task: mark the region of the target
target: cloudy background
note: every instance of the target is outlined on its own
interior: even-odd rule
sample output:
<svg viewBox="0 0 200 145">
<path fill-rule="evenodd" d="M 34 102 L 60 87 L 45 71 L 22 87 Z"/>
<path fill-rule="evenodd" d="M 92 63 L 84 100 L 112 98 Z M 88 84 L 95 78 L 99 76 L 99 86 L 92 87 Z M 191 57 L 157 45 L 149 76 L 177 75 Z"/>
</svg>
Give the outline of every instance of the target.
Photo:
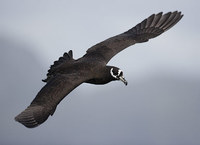
<svg viewBox="0 0 200 145">
<path fill-rule="evenodd" d="M 197 0 L 155 0 L 147 1 L 125 0 L 104 0 L 98 1 L 92 0 L 76 1 L 62 0 L 58 1 L 54 0 L 0 0 L 0 117 L 0 145 L 7 145 L 93 145 L 195 145 L 200 145 L 200 50 L 199 46 L 200 36 L 200 17 L 199 8 L 200 2 Z M 99 42 L 129 29 L 153 13 L 173 11 L 178 9 L 184 13 L 183 19 L 174 27 L 162 35 L 146 43 L 135 45 L 123 51 L 112 59 L 108 64 L 120 67 L 124 72 L 125 76 L 129 83 L 126 87 L 121 82 L 113 82 L 109 84 L 101 86 L 97 86 L 88 84 L 83 84 L 67 96 L 59 105 L 54 116 L 49 118 L 45 123 L 38 127 L 33 129 L 28 129 L 14 121 L 14 117 L 28 106 L 37 93 L 44 84 L 41 80 L 45 78 L 47 70 L 52 63 L 66 51 L 73 50 L 75 59 L 81 57 L 89 47 Z"/>
</svg>

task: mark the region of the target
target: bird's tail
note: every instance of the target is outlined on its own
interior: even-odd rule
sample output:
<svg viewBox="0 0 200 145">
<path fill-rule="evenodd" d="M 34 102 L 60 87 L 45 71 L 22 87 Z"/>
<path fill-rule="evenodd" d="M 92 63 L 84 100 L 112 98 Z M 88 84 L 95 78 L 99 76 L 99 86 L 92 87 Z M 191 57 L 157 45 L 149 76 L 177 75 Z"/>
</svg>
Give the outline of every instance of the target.
<svg viewBox="0 0 200 145">
<path fill-rule="evenodd" d="M 72 50 L 71 49 L 68 53 L 66 52 L 64 53 L 62 57 L 61 57 L 56 61 L 54 61 L 54 64 L 50 66 L 50 70 L 49 68 L 47 75 L 47 78 L 42 80 L 44 82 L 48 82 L 52 77 L 53 76 L 55 75 L 55 72 L 59 66 L 63 65 L 62 64 L 67 62 L 70 63 L 74 61 L 73 54 Z"/>
</svg>

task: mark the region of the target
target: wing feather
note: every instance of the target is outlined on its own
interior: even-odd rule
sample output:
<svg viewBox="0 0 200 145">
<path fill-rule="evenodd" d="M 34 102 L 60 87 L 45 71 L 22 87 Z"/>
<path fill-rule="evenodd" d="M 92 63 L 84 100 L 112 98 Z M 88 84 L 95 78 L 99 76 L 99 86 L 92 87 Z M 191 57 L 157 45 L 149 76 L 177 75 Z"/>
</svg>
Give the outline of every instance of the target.
<svg viewBox="0 0 200 145">
<path fill-rule="evenodd" d="M 125 32 L 116 36 L 110 38 L 100 43 L 99 43 L 92 47 L 88 49 L 86 55 L 83 57 L 92 57 L 94 56 L 100 58 L 104 63 L 108 63 L 111 58 L 118 53 L 124 49 L 136 43 L 139 43 L 146 42 L 150 39 L 158 36 L 169 29 L 177 23 L 183 16 L 180 12 L 174 11 L 176 12 L 169 12 L 165 14 L 161 12 L 157 14 L 154 14 L 149 17 L 138 24 L 136 26 Z"/>
<path fill-rule="evenodd" d="M 53 114 L 56 109 L 57 106 L 64 97 L 69 94 L 72 90 L 85 81 L 85 77 L 81 76 L 77 74 L 69 74 L 67 75 L 58 75 L 54 78 L 49 81 L 48 82 L 40 91 L 30 105 L 22 112 L 17 116 L 16 115 L 15 120 L 21 123 L 25 126 L 29 128 L 32 128 L 37 126 L 41 124 L 48 119 L 49 116 Z"/>
</svg>

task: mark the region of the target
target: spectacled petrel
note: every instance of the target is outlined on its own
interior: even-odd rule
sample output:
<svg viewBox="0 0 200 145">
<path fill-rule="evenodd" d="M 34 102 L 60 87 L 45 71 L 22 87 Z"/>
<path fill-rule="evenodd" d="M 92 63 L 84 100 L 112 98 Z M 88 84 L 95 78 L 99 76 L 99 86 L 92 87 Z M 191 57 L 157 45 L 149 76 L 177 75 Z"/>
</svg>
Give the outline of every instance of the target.
<svg viewBox="0 0 200 145">
<path fill-rule="evenodd" d="M 177 23 L 183 16 L 180 12 L 176 11 L 174 12 L 169 12 L 165 14 L 161 12 L 157 14 L 154 14 L 149 17 L 129 30 L 121 34 L 117 35 L 95 45 L 88 49 L 85 55 L 77 60 L 73 59 L 73 55 L 71 50 L 67 53 L 66 53 L 51 65 L 49 71 L 48 69 L 47 78 L 43 80 L 46 84 L 39 92 L 29 106 L 21 113 L 14 119 L 29 128 L 33 128 L 41 124 L 46 121 L 49 116 L 54 114 L 57 106 L 65 96 L 78 86 L 83 83 L 100 84 L 105 84 L 115 80 L 120 80 L 127 86 L 127 82 L 123 76 L 123 72 L 118 67 L 106 65 L 112 57 L 121 51 L 128 47 L 137 43 L 147 42 L 150 39 L 156 37 L 169 29 Z"/>
</svg>

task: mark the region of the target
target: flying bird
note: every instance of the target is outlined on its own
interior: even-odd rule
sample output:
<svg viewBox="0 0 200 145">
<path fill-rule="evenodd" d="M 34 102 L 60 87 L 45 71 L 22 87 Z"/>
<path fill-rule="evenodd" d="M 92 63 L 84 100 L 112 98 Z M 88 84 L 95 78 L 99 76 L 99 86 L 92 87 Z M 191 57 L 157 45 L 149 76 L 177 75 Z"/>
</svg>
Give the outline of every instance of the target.
<svg viewBox="0 0 200 145">
<path fill-rule="evenodd" d="M 111 58 L 121 51 L 128 47 L 137 43 L 147 42 L 150 39 L 158 36 L 172 27 L 184 16 L 180 12 L 176 11 L 173 12 L 169 12 L 165 14 L 161 12 L 157 14 L 154 14 L 149 17 L 129 30 L 123 33 L 110 38 L 99 43 L 89 48 L 84 56 L 76 60 L 73 57 L 72 49 L 67 53 L 66 53 L 51 65 L 49 71 L 48 69 L 47 78 L 43 80 L 46 83 L 42 89 L 38 93 L 34 99 L 31 103 L 25 110 L 15 117 L 15 120 L 21 123 L 28 128 L 32 128 L 37 126 L 41 124 L 47 120 L 49 116 L 54 114 L 57 106 L 63 99 L 66 96 L 73 90 L 81 84 L 83 83 L 100 84 L 104 84 L 108 83 L 112 81 L 118 80 L 122 81 L 126 85 L 128 84 L 123 75 L 123 71 L 119 68 L 114 66 L 108 66 L 107 64 Z"/>
</svg>

